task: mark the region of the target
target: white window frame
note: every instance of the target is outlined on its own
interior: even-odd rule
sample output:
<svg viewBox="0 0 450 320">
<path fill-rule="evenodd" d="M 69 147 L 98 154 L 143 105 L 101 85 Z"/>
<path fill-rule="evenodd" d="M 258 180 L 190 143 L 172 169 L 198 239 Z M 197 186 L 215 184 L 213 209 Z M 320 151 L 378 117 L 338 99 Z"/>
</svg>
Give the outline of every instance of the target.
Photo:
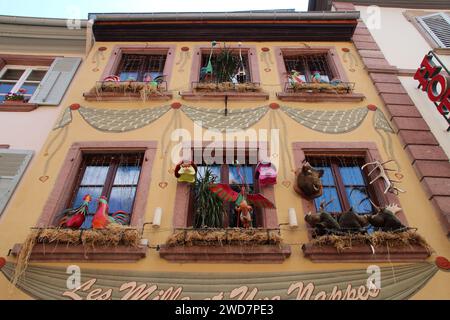
<svg viewBox="0 0 450 320">
<path fill-rule="evenodd" d="M 48 71 L 50 67 L 40 66 L 34 66 L 12 65 L 5 65 L 0 71 L 0 82 L 15 83 L 14 87 L 9 91 L 13 93 L 18 93 L 19 89 L 23 86 L 25 82 L 37 84 L 39 86 L 42 81 L 27 81 L 27 79 L 33 71 Z M 6 72 L 11 69 L 12 70 L 25 70 L 21 77 L 17 80 L 5 80 L 1 79 Z M 33 97 L 37 90 L 32 94 L 24 94 L 28 101 Z M 5 96 L 9 93 L 0 93 L 0 96 Z"/>
</svg>

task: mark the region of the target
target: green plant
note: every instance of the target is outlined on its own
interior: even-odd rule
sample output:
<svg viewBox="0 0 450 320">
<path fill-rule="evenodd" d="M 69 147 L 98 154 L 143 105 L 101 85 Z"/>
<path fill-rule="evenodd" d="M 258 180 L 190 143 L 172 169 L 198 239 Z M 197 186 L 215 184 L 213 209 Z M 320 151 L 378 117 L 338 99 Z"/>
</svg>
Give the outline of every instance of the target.
<svg viewBox="0 0 450 320">
<path fill-rule="evenodd" d="M 207 167 L 205 171 L 197 177 L 194 187 L 194 226 L 197 228 L 203 228 L 207 227 L 214 228 L 222 228 L 224 219 L 226 213 L 223 202 L 218 196 L 209 190 L 210 185 L 216 183 L 215 178 L 210 168 Z"/>
<path fill-rule="evenodd" d="M 213 70 L 213 74 L 217 83 L 226 82 L 231 82 L 232 77 L 234 76 L 238 68 L 239 64 L 239 58 L 234 54 L 233 54 L 232 50 L 228 48 L 224 44 L 224 48 L 220 50 L 220 52 L 212 58 Z"/>
</svg>

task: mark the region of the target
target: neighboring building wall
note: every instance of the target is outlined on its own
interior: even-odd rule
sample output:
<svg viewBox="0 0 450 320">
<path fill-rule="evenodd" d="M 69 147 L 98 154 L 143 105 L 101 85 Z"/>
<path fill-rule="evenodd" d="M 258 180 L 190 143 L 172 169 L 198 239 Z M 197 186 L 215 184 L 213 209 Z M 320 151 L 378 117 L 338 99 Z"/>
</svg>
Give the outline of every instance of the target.
<svg viewBox="0 0 450 320">
<path fill-rule="evenodd" d="M 426 53 L 433 49 L 424 37 L 424 36 L 408 18 L 408 13 L 419 13 L 423 15 L 439 12 L 443 10 L 429 10 L 379 7 L 381 20 L 378 28 L 369 28 L 370 33 L 373 37 L 383 53 L 386 59 L 391 65 L 401 69 L 415 70 L 419 67 L 422 60 Z M 447 131 L 448 124 L 436 109 L 435 105 L 429 100 L 425 92 L 418 88 L 418 81 L 414 80 L 411 74 L 407 76 L 398 76 L 408 94 L 429 126 L 436 138 L 448 157 L 450 157 L 450 132 Z M 362 20 L 370 26 L 375 17 L 370 14 L 374 12 L 365 6 L 355 6 L 356 10 L 360 11 Z M 439 57 L 448 68 L 450 67 L 450 49 L 443 49 L 449 51 L 445 54 L 440 54 Z"/>
<path fill-rule="evenodd" d="M 2 55 L 30 56 L 75 57 L 81 58 L 85 55 L 86 41 L 86 21 L 80 21 L 79 29 L 69 29 L 66 25 L 66 20 L 60 19 L 29 18 L 0 16 L 0 59 Z M 29 112 L 0 112 L 0 144 L 10 145 L 10 149 L 22 149 L 31 150 L 36 153 L 40 151 L 45 141 L 60 112 L 59 106 L 41 106 Z"/>
</svg>

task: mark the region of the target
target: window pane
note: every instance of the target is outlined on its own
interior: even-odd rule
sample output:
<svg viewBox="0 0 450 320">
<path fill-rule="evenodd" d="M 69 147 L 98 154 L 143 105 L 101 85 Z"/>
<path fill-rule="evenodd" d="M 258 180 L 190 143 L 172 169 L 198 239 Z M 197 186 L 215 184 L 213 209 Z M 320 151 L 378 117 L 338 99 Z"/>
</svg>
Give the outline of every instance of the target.
<svg viewBox="0 0 450 320">
<path fill-rule="evenodd" d="M 98 201 L 97 200 L 101 195 L 103 187 L 80 187 L 77 192 L 73 206 L 75 208 L 79 206 L 83 203 L 83 199 L 85 195 L 89 194 L 92 198 L 92 200 L 89 205 L 89 212 L 91 213 L 95 213 L 97 206 Z"/>
<path fill-rule="evenodd" d="M 238 167 L 234 166 L 230 166 L 229 169 L 229 183 L 232 184 L 253 184 L 253 167 L 251 166 L 242 166 Z"/>
<path fill-rule="evenodd" d="M 22 85 L 21 89 L 27 90 L 23 93 L 25 94 L 32 95 L 36 90 L 38 86 L 38 84 L 34 83 L 26 83 L 26 82 Z"/>
<path fill-rule="evenodd" d="M 113 187 L 111 191 L 109 202 L 109 213 L 113 213 L 120 210 L 129 213 L 131 213 L 134 200 L 136 191 L 136 187 Z"/>
<path fill-rule="evenodd" d="M 116 174 L 114 181 L 114 185 L 137 185 L 139 178 L 141 167 L 139 166 L 120 166 L 117 171 Z"/>
<path fill-rule="evenodd" d="M 212 173 L 216 178 L 215 182 L 221 182 L 221 170 L 220 172 L 221 167 L 218 165 L 213 165 L 209 166 L 198 166 L 197 169 L 197 178 L 204 177 L 205 172 L 208 167 L 210 169 Z"/>
<path fill-rule="evenodd" d="M 361 169 L 357 166 L 350 166 L 346 167 L 339 167 L 340 173 L 342 177 L 344 185 L 357 185 L 361 186 L 365 185 L 365 182 L 363 178 Z"/>
<path fill-rule="evenodd" d="M 105 182 L 107 175 L 109 167 L 110 166 L 87 166 L 82 180 L 80 184 L 84 186 L 95 185 L 103 185 Z"/>
<path fill-rule="evenodd" d="M 137 81 L 139 76 L 138 72 L 120 72 L 119 77 L 120 77 L 120 81 Z"/>
<path fill-rule="evenodd" d="M 86 215 L 84 223 L 81 225 L 80 229 L 91 229 L 92 227 L 92 222 L 94 215 L 95 214 L 89 214 L 91 215 Z"/>
<path fill-rule="evenodd" d="M 0 101 L 4 101 L 5 99 L 5 95 L 0 95 Z"/>
<path fill-rule="evenodd" d="M 314 166 L 315 169 L 319 170 L 323 170 L 324 172 L 323 176 L 321 178 L 322 184 L 325 186 L 334 186 L 335 184 L 334 178 L 330 167 L 328 167 Z"/>
<path fill-rule="evenodd" d="M 359 188 L 350 187 L 346 187 L 346 193 L 349 200 L 350 206 L 358 213 L 371 213 L 372 211 L 372 206 L 370 202 L 367 198 L 367 193 L 366 188 L 363 187 Z M 364 201 L 362 200 L 365 199 Z"/>
<path fill-rule="evenodd" d="M 10 83 L 0 82 L 0 93 L 6 94 L 10 92 L 11 92 L 11 91 L 15 85 L 15 83 Z"/>
<path fill-rule="evenodd" d="M 324 187 L 323 190 L 323 194 L 321 197 L 317 198 L 314 200 L 316 209 L 319 209 L 321 201 L 324 200 L 327 202 L 334 198 L 334 201 L 329 204 L 326 208 L 326 211 L 331 212 L 342 212 L 342 208 L 340 202 L 337 192 L 336 188 L 332 187 Z"/>
<path fill-rule="evenodd" d="M 1 79 L 6 80 L 19 80 L 23 74 L 25 70 L 9 69 L 2 75 Z"/>
<path fill-rule="evenodd" d="M 48 71 L 40 70 L 33 70 L 30 74 L 27 79 L 29 81 L 41 81 L 47 72 Z"/>
</svg>

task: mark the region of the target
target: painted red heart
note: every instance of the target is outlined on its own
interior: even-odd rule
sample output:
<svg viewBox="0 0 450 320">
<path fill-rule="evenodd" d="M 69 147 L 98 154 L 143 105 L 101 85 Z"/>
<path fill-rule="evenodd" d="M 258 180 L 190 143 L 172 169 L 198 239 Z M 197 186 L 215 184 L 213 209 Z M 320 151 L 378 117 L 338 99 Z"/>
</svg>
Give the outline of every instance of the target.
<svg viewBox="0 0 450 320">
<path fill-rule="evenodd" d="M 160 182 L 159 185 L 160 188 L 165 189 L 168 185 L 168 183 L 166 182 Z"/>
<path fill-rule="evenodd" d="M 284 180 L 282 183 L 283 186 L 287 188 L 289 188 L 291 186 L 291 182 L 287 180 Z"/>
<path fill-rule="evenodd" d="M 38 179 L 43 183 L 46 182 L 49 178 L 49 176 L 42 176 Z"/>
</svg>

